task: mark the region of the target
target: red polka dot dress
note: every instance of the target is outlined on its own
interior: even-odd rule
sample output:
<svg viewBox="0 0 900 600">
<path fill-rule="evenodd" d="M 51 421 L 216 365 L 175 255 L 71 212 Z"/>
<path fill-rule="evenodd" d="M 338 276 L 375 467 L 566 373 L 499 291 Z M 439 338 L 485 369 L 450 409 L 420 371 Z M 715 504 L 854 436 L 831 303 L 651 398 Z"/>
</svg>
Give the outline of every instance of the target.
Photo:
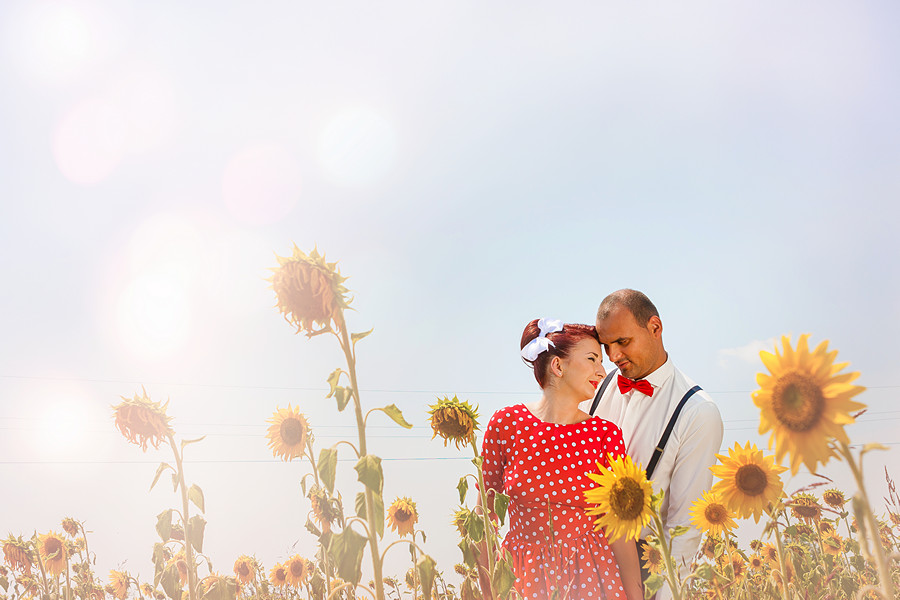
<svg viewBox="0 0 900 600">
<path fill-rule="evenodd" d="M 592 518 L 585 513 L 584 491 L 595 486 L 585 473 L 598 471 L 597 462 L 608 466 L 607 453 L 615 458 L 625 453 L 621 432 L 615 424 L 596 417 L 574 424 L 555 424 L 540 420 L 523 404 L 497 410 L 486 428 L 483 441 L 483 471 L 486 488 L 498 490 L 511 497 L 508 513 L 509 530 L 501 545 L 512 554 L 517 590 L 527 599 L 550 599 L 558 589 L 558 597 L 573 600 L 587 598 L 625 599 L 618 568 L 603 531 L 594 531 Z"/>
</svg>

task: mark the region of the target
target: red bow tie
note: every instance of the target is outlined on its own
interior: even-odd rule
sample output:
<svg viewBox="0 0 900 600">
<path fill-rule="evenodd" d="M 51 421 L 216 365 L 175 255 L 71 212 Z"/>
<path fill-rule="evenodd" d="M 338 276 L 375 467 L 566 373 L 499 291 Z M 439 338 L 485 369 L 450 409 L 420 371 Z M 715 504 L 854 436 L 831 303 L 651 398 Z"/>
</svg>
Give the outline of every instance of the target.
<svg viewBox="0 0 900 600">
<path fill-rule="evenodd" d="M 633 389 L 644 394 L 649 397 L 652 397 L 653 393 L 653 387 L 647 380 L 639 380 L 635 381 L 625 377 L 620 374 L 617 379 L 617 382 L 620 393 L 624 394 Z"/>
</svg>

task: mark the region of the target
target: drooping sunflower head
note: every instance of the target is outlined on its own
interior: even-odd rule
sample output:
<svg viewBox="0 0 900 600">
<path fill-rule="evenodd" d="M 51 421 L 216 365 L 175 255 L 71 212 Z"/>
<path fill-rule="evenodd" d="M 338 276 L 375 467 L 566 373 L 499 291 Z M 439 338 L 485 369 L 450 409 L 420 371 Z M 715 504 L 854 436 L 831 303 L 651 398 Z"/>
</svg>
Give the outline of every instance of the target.
<svg viewBox="0 0 900 600">
<path fill-rule="evenodd" d="M 770 543 L 764 543 L 762 550 L 762 555 L 765 561 L 772 567 L 777 567 L 779 559 L 778 556 L 778 552 L 776 546 Z"/>
<path fill-rule="evenodd" d="M 777 462 L 781 462 L 785 455 L 789 454 L 792 473 L 796 474 L 802 462 L 813 473 L 819 463 L 825 464 L 834 453 L 828 444 L 833 438 L 848 444 L 849 439 L 844 430 L 844 425 L 855 422 L 851 414 L 866 406 L 850 399 L 866 389 L 850 383 L 858 377 L 860 373 L 839 373 L 848 363 L 833 364 L 838 351 L 828 351 L 828 341 L 823 341 L 810 353 L 807 334 L 800 336 L 796 349 L 792 348 L 789 336 L 782 336 L 783 354 L 776 347 L 775 354 L 763 351 L 759 353 L 770 374 L 759 373 L 756 379 L 761 388 L 752 394 L 753 401 L 761 411 L 760 435 L 770 431 L 769 447 L 775 446 Z"/>
<path fill-rule="evenodd" d="M 735 514 L 725 506 L 718 494 L 704 491 L 702 497 L 695 501 L 690 512 L 692 523 L 699 529 L 718 536 L 722 531 L 731 531 L 736 525 L 734 518 Z"/>
<path fill-rule="evenodd" d="M 817 500 L 812 494 L 806 493 L 796 493 L 789 504 L 793 515 L 807 523 L 811 523 L 821 519 L 822 509 Z"/>
<path fill-rule="evenodd" d="M 466 536 L 467 534 L 466 524 L 472 511 L 465 507 L 460 506 L 453 514 L 452 523 L 462 537 Z"/>
<path fill-rule="evenodd" d="M 637 539 L 642 529 L 652 519 L 651 506 L 652 487 L 640 465 L 635 464 L 629 456 L 625 455 L 610 461 L 609 469 L 597 462 L 600 473 L 588 473 L 588 477 L 599 485 L 584 492 L 585 500 L 593 505 L 586 511 L 588 515 L 599 515 L 594 522 L 595 529 L 605 528 L 607 539 L 612 542 L 625 535 L 626 539 Z"/>
<path fill-rule="evenodd" d="M 783 484 L 779 475 L 787 469 L 776 464 L 772 456 L 764 457 L 762 451 L 748 441 L 744 449 L 736 442 L 733 449 L 728 449 L 729 455 L 717 455 L 720 463 L 709 468 L 721 480 L 713 486 L 712 491 L 718 494 L 726 506 L 741 518 L 748 518 L 751 514 L 756 522 L 771 503 L 777 500 L 782 494 Z"/>
<path fill-rule="evenodd" d="M 293 587 L 298 587 L 305 582 L 310 572 L 310 566 L 309 561 L 299 555 L 294 555 L 285 563 L 287 584 Z"/>
<path fill-rule="evenodd" d="M 840 509 L 847 501 L 842 490 L 835 489 L 830 489 L 823 492 L 822 497 L 823 501 L 829 506 L 836 509 Z"/>
<path fill-rule="evenodd" d="M 66 534 L 71 537 L 75 537 L 78 533 L 79 529 L 79 523 L 74 519 L 70 517 L 65 517 L 62 521 L 61 525 Z"/>
<path fill-rule="evenodd" d="M 201 598 L 204 600 L 226 600 L 237 597 L 238 585 L 234 577 L 213 572 L 201 581 L 201 585 L 203 592 Z"/>
<path fill-rule="evenodd" d="M 141 446 L 142 450 L 146 452 L 148 443 L 156 447 L 174 432 L 170 425 L 171 418 L 166 413 L 168 402 L 162 404 L 152 401 L 147 394 L 146 390 L 142 388 L 142 395 L 135 394 L 133 398 L 121 397 L 123 402 L 113 407 L 116 427 L 129 442 Z"/>
<path fill-rule="evenodd" d="M 3 542 L 4 561 L 13 569 L 25 574 L 31 571 L 33 563 L 33 557 L 30 544 L 22 539 L 21 536 L 17 537 L 10 535 Z"/>
<path fill-rule="evenodd" d="M 119 600 L 123 600 L 126 598 L 129 585 L 129 575 L 123 571 L 114 570 L 110 570 L 109 575 L 109 580 L 108 589 L 113 596 Z"/>
<path fill-rule="evenodd" d="M 443 437 L 445 447 L 452 440 L 458 449 L 467 445 L 474 440 L 474 432 L 478 430 L 478 416 L 477 407 L 473 407 L 466 401 L 461 401 L 455 395 L 451 399 L 447 396 L 438 398 L 438 402 L 433 405 L 429 406 L 430 423 L 433 430 L 432 440 L 437 436 Z"/>
<path fill-rule="evenodd" d="M 387 520 L 392 530 L 396 532 L 401 536 L 413 533 L 414 527 L 418 520 L 418 515 L 415 502 L 407 497 L 397 497 L 388 509 Z"/>
<path fill-rule="evenodd" d="M 843 550 L 843 540 L 839 534 L 833 530 L 823 534 L 822 539 L 822 545 L 824 552 L 833 556 L 840 554 Z"/>
<path fill-rule="evenodd" d="M 253 580 L 257 569 L 257 562 L 255 558 L 247 555 L 241 555 L 235 562 L 233 566 L 233 571 L 237 580 L 241 584 L 246 584 Z"/>
<path fill-rule="evenodd" d="M 288 322 L 297 328 L 297 333 L 305 331 L 309 336 L 330 328 L 339 331 L 343 320 L 342 310 L 348 307 L 350 301 L 346 296 L 349 290 L 342 284 L 347 278 L 341 276 L 337 268 L 337 263 L 326 263 L 324 255 L 319 255 L 315 248 L 308 256 L 293 244 L 293 255 L 286 257 L 276 256 L 279 266 L 273 269 L 273 274 L 269 279 L 275 292 L 277 301 L 276 306 Z"/>
<path fill-rule="evenodd" d="M 660 573 L 664 568 L 664 562 L 662 553 L 657 547 L 645 542 L 641 544 L 642 554 L 641 559 L 651 573 Z"/>
<path fill-rule="evenodd" d="M 188 564 L 184 550 L 181 550 L 170 558 L 167 564 L 168 569 L 174 568 L 178 575 L 179 581 L 182 586 L 186 584 L 188 580 Z"/>
<path fill-rule="evenodd" d="M 52 531 L 39 536 L 38 550 L 45 568 L 48 573 L 55 575 L 62 573 L 66 569 L 67 555 L 67 550 L 64 538 L 60 535 Z"/>
<path fill-rule="evenodd" d="M 331 530 L 331 525 L 341 516 L 341 507 L 338 501 L 332 497 L 325 488 L 317 485 L 311 485 L 308 495 L 311 505 L 311 510 L 313 517 L 325 533 Z"/>
<path fill-rule="evenodd" d="M 269 579 L 272 584 L 277 587 L 284 587 L 287 582 L 287 567 L 283 564 L 276 564 L 270 571 Z"/>
<path fill-rule="evenodd" d="M 309 423 L 305 416 L 289 404 L 287 409 L 278 408 L 271 418 L 267 422 L 271 424 L 267 431 L 268 444 L 272 449 L 274 457 L 280 457 L 285 461 L 291 460 L 302 455 L 306 449 L 309 432 Z"/>
<path fill-rule="evenodd" d="M 144 596 L 151 598 L 153 597 L 153 587 L 148 583 L 144 583 L 139 586 L 140 594 Z"/>
</svg>

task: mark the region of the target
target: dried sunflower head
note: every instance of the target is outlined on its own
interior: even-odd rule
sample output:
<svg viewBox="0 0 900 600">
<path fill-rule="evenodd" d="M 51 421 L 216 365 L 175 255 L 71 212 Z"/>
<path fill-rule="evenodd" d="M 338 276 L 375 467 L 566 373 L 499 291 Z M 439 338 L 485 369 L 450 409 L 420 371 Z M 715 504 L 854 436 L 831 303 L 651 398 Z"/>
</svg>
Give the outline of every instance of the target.
<svg viewBox="0 0 900 600">
<path fill-rule="evenodd" d="M 33 563 L 33 557 L 30 544 L 21 538 L 21 536 L 15 537 L 10 534 L 7 539 L 3 541 L 3 550 L 5 562 L 13 569 L 25 574 L 31 571 Z"/>
<path fill-rule="evenodd" d="M 414 527 L 418 520 L 418 515 L 415 502 L 407 497 L 398 497 L 388 508 L 387 520 L 392 530 L 396 531 L 401 536 L 413 533 Z"/>
<path fill-rule="evenodd" d="M 342 310 L 349 307 L 350 300 L 345 296 L 349 290 L 342 284 L 347 278 L 341 276 L 337 268 L 337 263 L 326 263 L 324 255 L 319 255 L 315 248 L 308 256 L 294 244 L 292 255 L 287 257 L 276 256 L 280 266 L 271 270 L 273 274 L 269 279 L 276 294 L 278 308 L 286 320 L 297 328 L 297 332 L 306 331 L 307 335 L 313 335 L 332 328 L 339 331 L 343 321 Z"/>
<path fill-rule="evenodd" d="M 438 398 L 438 402 L 433 405 L 429 406 L 430 423 L 433 430 L 432 440 L 437 436 L 443 437 L 445 447 L 450 441 L 454 442 L 457 448 L 468 445 L 473 439 L 474 432 L 478 430 L 478 418 L 477 407 L 473 407 L 466 401 L 461 401 L 454 394 L 453 398 L 445 397 Z"/>
<path fill-rule="evenodd" d="M 167 416 L 166 411 L 168 403 L 162 404 L 151 401 L 144 388 L 140 396 L 136 392 L 133 398 L 122 397 L 123 402 L 113 407 L 116 426 L 125 438 L 130 442 L 140 446 L 146 452 L 148 443 L 156 448 L 169 436 L 174 433 L 170 425 L 171 417 Z"/>
</svg>

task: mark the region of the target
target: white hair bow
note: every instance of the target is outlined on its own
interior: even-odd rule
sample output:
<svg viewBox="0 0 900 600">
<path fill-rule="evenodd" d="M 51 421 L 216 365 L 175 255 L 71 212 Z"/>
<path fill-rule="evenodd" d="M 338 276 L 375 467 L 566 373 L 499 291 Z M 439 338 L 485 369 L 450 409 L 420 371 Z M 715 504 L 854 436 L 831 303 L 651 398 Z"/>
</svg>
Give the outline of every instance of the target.
<svg viewBox="0 0 900 600">
<path fill-rule="evenodd" d="M 538 326 L 540 331 L 538 336 L 532 340 L 522 348 L 521 353 L 522 357 L 531 363 L 543 352 L 554 346 L 553 342 L 547 338 L 548 334 L 563 330 L 563 321 L 556 319 L 547 319 L 543 318 L 538 321 Z"/>
</svg>

